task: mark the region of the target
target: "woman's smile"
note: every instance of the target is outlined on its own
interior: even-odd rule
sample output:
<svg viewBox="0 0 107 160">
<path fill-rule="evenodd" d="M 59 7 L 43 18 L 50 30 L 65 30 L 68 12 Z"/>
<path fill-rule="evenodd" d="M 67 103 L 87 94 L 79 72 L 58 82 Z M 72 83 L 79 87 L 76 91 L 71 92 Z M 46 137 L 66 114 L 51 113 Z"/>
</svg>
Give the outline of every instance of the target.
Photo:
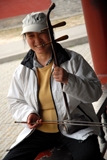
<svg viewBox="0 0 107 160">
<path fill-rule="evenodd" d="M 47 44 L 44 43 L 39 45 L 34 45 L 34 47 L 41 48 L 45 46 Z"/>
</svg>

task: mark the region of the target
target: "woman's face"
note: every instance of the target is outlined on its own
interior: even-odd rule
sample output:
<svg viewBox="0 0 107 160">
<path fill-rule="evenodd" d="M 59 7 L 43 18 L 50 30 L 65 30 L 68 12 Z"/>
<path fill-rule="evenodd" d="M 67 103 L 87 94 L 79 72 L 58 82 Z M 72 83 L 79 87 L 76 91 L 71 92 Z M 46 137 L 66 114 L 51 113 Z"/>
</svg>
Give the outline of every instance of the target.
<svg viewBox="0 0 107 160">
<path fill-rule="evenodd" d="M 48 43 L 50 42 L 49 35 L 47 31 L 43 31 L 45 32 L 30 32 L 26 33 L 26 38 L 27 42 L 30 47 L 36 54 L 37 55 L 42 54 L 46 54 L 50 52 L 51 50 L 51 45 Z"/>
</svg>

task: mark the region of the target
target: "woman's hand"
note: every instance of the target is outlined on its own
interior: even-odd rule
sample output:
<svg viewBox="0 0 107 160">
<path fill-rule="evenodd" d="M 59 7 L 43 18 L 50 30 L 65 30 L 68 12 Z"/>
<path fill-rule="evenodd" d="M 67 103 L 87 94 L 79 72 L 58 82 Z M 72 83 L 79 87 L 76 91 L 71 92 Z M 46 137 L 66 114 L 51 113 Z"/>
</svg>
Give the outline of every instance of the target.
<svg viewBox="0 0 107 160">
<path fill-rule="evenodd" d="M 28 116 L 27 121 L 28 127 L 31 129 L 35 129 L 41 126 L 42 124 L 42 119 L 40 119 L 40 118 L 37 114 L 33 113 L 32 113 Z"/>
<path fill-rule="evenodd" d="M 57 66 L 55 66 L 54 69 L 53 74 L 53 78 L 58 82 L 60 82 L 66 84 L 68 83 L 68 72 L 62 68 Z"/>
</svg>

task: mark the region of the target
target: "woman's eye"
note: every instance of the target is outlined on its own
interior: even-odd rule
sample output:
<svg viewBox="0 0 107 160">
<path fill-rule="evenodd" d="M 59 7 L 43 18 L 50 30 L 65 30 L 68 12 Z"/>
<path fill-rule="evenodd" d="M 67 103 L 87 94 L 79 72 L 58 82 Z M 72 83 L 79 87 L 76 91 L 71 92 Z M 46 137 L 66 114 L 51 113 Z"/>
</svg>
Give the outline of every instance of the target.
<svg viewBox="0 0 107 160">
<path fill-rule="evenodd" d="M 29 35 L 30 38 L 34 37 L 34 35 Z"/>
</svg>

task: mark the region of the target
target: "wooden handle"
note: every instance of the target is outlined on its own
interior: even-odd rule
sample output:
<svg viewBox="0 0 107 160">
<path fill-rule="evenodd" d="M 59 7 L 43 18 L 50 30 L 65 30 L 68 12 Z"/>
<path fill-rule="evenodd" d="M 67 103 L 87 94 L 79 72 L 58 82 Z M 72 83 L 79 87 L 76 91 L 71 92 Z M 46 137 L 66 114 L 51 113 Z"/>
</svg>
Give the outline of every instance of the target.
<svg viewBox="0 0 107 160">
<path fill-rule="evenodd" d="M 69 36 L 67 35 L 65 35 L 60 37 L 54 40 L 56 41 L 56 42 L 64 40 L 69 38 Z"/>
<path fill-rule="evenodd" d="M 53 28 L 60 27 L 66 25 L 66 23 L 67 22 L 63 21 L 61 22 L 60 22 L 54 25 L 52 25 Z"/>
</svg>

